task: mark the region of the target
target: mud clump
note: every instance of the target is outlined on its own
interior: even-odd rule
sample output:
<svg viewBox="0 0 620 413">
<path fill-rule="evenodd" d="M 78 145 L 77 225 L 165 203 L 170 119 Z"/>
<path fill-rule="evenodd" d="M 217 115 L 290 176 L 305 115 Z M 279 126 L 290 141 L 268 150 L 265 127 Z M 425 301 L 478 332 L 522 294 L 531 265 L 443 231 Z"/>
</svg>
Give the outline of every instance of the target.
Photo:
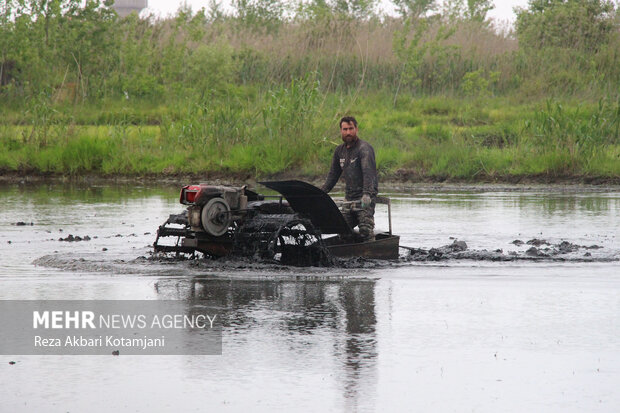
<svg viewBox="0 0 620 413">
<path fill-rule="evenodd" d="M 71 234 L 70 233 L 67 237 L 63 238 L 62 237 L 58 239 L 58 241 L 67 242 L 73 242 L 86 241 L 90 241 L 91 239 L 91 237 L 87 235 L 83 237 L 77 236 L 75 236 Z"/>
<path fill-rule="evenodd" d="M 410 252 L 409 258 L 415 261 L 439 261 L 453 257 L 458 253 L 465 252 L 468 248 L 467 244 L 463 241 L 458 241 L 456 240 L 451 244 L 436 248 L 431 248 L 430 250 L 418 249 L 413 248 L 409 250 Z"/>
<path fill-rule="evenodd" d="M 565 254 L 570 253 L 577 252 L 581 249 L 594 250 L 603 248 L 602 246 L 594 245 L 588 246 L 573 244 L 567 241 L 562 241 L 562 242 L 554 246 L 554 249 L 557 254 Z"/>
<path fill-rule="evenodd" d="M 550 243 L 545 240 L 541 239 L 535 239 L 537 238 L 529 240 L 527 242 L 528 245 L 532 245 L 536 247 L 540 247 L 542 245 L 550 245 Z"/>
<path fill-rule="evenodd" d="M 459 260 L 490 261 L 512 261 L 518 258 L 516 256 L 503 254 L 502 250 L 489 251 L 487 250 L 467 250 L 457 245 L 452 244 L 428 250 L 420 249 L 410 249 L 410 255 L 401 259 L 405 262 L 413 261 L 416 262 L 429 262 L 438 261 Z"/>
<path fill-rule="evenodd" d="M 348 258 L 343 258 L 333 257 L 333 267 L 337 268 L 354 269 L 375 269 L 388 267 L 393 265 L 394 263 L 390 261 L 368 259 L 360 257 Z"/>
<path fill-rule="evenodd" d="M 559 253 L 569 253 L 574 252 L 579 250 L 580 246 L 571 243 L 567 241 L 562 241 L 561 243 L 557 245 L 557 246 Z"/>
<path fill-rule="evenodd" d="M 548 257 L 549 255 L 544 253 L 537 248 L 533 246 L 534 247 L 530 247 L 525 253 L 527 256 L 532 257 Z"/>
</svg>

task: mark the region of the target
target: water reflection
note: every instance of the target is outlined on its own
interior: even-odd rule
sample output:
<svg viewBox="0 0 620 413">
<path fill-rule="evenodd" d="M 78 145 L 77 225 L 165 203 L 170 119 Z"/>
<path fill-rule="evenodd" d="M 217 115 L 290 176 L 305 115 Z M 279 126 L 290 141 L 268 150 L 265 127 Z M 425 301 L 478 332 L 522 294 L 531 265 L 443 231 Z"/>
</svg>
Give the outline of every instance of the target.
<svg viewBox="0 0 620 413">
<path fill-rule="evenodd" d="M 348 403 L 346 411 L 359 411 L 359 402 L 363 397 L 365 401 L 369 391 L 373 393 L 377 381 L 376 372 L 377 344 L 376 331 L 375 291 L 374 282 L 371 289 L 362 284 L 355 285 L 342 289 L 341 298 L 347 318 L 346 331 L 346 350 L 344 355 L 346 366 L 344 382 L 344 394 Z M 367 386 L 359 385 L 363 381 Z M 369 399 L 374 400 L 375 396 Z"/>
<path fill-rule="evenodd" d="M 419 206 L 431 206 L 435 208 L 452 209 L 457 208 L 463 211 L 494 209 L 501 207 L 510 207 L 516 210 L 535 210 L 544 216 L 551 217 L 558 213 L 563 214 L 568 214 L 580 212 L 585 212 L 597 214 L 609 212 L 620 207 L 620 196 L 615 192 L 603 193 L 599 192 L 565 193 L 541 190 L 540 192 L 526 192 L 522 193 L 508 192 L 495 192 L 469 193 L 465 192 L 445 193 L 424 193 L 416 194 L 413 198 L 407 197 L 402 198 L 402 194 L 394 194 L 393 204 L 398 205 L 402 203 L 407 204 L 413 203 Z"/>
<path fill-rule="evenodd" d="M 207 278 L 194 278 L 190 280 L 160 280 L 155 287 L 159 297 L 165 299 L 199 300 L 210 307 L 219 309 L 222 315 L 224 340 L 230 345 L 241 342 L 254 330 L 261 330 L 273 326 L 271 333 L 276 340 L 271 352 L 282 348 L 282 342 L 304 340 L 310 346 L 319 346 L 331 349 L 330 359 L 340 366 L 337 370 L 346 411 L 356 411 L 362 407 L 367 408 L 374 399 L 377 377 L 377 347 L 375 299 L 375 280 L 355 279 L 333 281 L 315 280 L 306 281 L 292 280 L 250 280 Z M 334 373 L 326 370 L 325 375 Z"/>
<path fill-rule="evenodd" d="M 121 202 L 125 200 L 131 200 L 157 196 L 178 203 L 178 194 L 180 186 L 162 186 L 145 185 L 138 183 L 115 183 L 93 184 L 85 182 L 47 183 L 39 182 L 37 183 L 0 183 L 0 199 L 17 199 L 21 202 L 48 205 L 64 205 L 77 202 L 88 204 L 93 204 L 105 202 Z"/>
</svg>

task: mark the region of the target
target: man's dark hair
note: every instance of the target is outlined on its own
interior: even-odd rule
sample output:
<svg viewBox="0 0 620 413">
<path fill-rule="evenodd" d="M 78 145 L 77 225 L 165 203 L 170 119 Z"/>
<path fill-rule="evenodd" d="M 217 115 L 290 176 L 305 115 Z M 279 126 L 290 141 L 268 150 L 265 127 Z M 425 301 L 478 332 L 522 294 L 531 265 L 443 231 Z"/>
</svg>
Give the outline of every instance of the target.
<svg viewBox="0 0 620 413">
<path fill-rule="evenodd" d="M 357 122 L 355 118 L 351 116 L 346 116 L 342 118 L 341 118 L 339 126 L 342 128 L 342 123 L 353 123 L 354 126 L 357 127 Z"/>
</svg>

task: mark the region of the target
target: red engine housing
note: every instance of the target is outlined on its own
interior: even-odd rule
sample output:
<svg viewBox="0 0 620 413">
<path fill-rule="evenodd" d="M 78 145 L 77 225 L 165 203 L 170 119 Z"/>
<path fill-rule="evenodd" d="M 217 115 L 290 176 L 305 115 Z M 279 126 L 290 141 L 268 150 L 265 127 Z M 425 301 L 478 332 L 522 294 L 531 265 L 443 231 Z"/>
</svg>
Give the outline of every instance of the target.
<svg viewBox="0 0 620 413">
<path fill-rule="evenodd" d="M 197 197 L 202 188 L 201 185 L 188 185 L 183 187 L 180 193 L 180 203 L 182 204 L 189 205 L 194 204 Z"/>
</svg>

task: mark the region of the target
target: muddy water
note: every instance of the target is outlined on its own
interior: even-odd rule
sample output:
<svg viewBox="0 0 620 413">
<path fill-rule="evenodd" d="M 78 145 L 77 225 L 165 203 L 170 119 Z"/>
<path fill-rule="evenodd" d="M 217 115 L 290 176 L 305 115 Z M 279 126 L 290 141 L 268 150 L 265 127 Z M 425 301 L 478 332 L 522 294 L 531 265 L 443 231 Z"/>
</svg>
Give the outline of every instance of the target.
<svg viewBox="0 0 620 413">
<path fill-rule="evenodd" d="M 0 299 L 187 299 L 210 296 L 226 311 L 223 356 L 0 356 L 1 411 L 317 411 L 503 411 L 612 412 L 620 410 L 620 241 L 620 192 L 593 191 L 580 188 L 468 191 L 423 189 L 394 193 L 392 217 L 395 232 L 402 236 L 400 244 L 428 250 L 464 240 L 468 252 L 499 251 L 525 258 L 517 261 L 475 260 L 475 255 L 432 261 L 411 261 L 406 257 L 396 264 L 364 263 L 353 268 L 314 269 L 282 268 L 252 263 L 169 262 L 148 259 L 157 225 L 169 215 L 180 211 L 176 188 L 105 186 L 100 187 L 17 185 L 0 187 Z M 579 247 L 552 257 L 526 255 L 533 239 L 547 241 L 536 248 L 548 252 L 565 241 Z M 378 227 L 387 228 L 386 211 L 377 209 Z M 71 236 L 87 240 L 63 241 Z"/>
</svg>

